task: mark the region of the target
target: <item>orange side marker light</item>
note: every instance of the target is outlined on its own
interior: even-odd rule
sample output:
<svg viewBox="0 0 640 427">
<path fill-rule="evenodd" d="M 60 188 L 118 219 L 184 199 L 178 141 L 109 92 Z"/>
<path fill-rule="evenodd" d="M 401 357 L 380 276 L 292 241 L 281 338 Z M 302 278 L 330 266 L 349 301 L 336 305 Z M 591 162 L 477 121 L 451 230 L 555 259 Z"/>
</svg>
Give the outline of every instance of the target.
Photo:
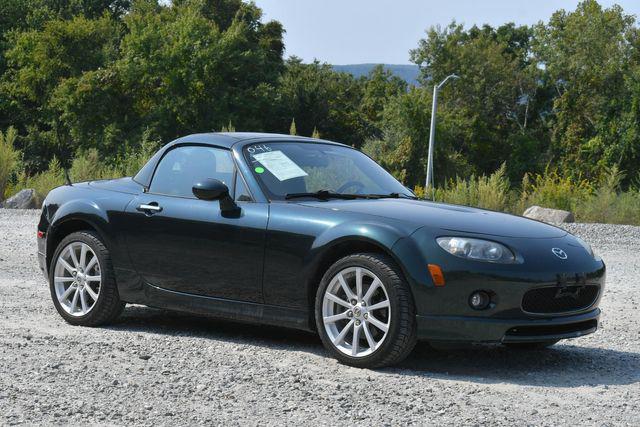
<svg viewBox="0 0 640 427">
<path fill-rule="evenodd" d="M 435 286 L 440 287 L 445 286 L 445 281 L 444 276 L 441 269 L 438 265 L 434 264 L 428 264 L 428 268 L 434 284 Z"/>
</svg>

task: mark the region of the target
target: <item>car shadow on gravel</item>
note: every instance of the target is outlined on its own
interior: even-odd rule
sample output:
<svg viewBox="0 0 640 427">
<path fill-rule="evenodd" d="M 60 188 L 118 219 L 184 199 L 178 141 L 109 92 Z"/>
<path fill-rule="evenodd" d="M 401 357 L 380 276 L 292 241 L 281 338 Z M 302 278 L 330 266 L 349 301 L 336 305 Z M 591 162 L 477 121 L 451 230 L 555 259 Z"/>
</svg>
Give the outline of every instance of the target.
<svg viewBox="0 0 640 427">
<path fill-rule="evenodd" d="M 480 384 L 505 383 L 558 387 L 625 385 L 640 382 L 640 354 L 603 348 L 585 347 L 566 341 L 548 349 L 527 351 L 511 349 L 496 345 L 460 346 L 448 349 L 436 349 L 425 343 L 419 343 L 409 357 L 398 366 L 379 370 L 378 373 L 475 382 Z M 128 306 L 120 320 L 106 329 L 144 333 L 201 338 L 248 345 L 255 345 L 271 349 L 301 351 L 330 358 L 316 334 L 284 328 L 233 322 L 138 306 Z"/>
<path fill-rule="evenodd" d="M 446 349 L 435 349 L 426 343 L 419 343 L 414 351 L 403 363 L 389 371 L 405 375 L 429 377 L 443 379 L 458 379 L 480 383 L 495 383 L 500 382 L 524 385 L 533 385 L 555 387 L 570 387 L 607 385 L 626 385 L 640 382 L 640 354 L 603 348 L 588 347 L 572 344 L 572 341 L 564 341 L 550 348 L 539 350 L 516 350 L 497 345 L 477 345 Z"/>
<path fill-rule="evenodd" d="M 126 310 L 116 323 L 105 328 L 115 330 L 123 330 L 134 332 L 201 338 L 242 344 L 257 345 L 270 348 L 285 349 L 289 348 L 298 351 L 304 351 L 320 355 L 324 354 L 324 349 L 318 336 L 313 333 L 273 326 L 242 323 L 183 313 L 140 306 L 127 306 Z"/>
</svg>

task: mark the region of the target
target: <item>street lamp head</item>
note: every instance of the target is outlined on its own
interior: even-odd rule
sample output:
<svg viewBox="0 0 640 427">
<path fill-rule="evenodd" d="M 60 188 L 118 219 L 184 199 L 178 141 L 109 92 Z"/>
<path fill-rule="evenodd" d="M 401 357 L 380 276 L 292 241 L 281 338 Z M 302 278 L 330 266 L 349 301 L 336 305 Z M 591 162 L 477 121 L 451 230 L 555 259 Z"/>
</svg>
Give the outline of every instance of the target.
<svg viewBox="0 0 640 427">
<path fill-rule="evenodd" d="M 451 79 L 458 79 L 461 77 L 456 74 L 452 74 L 448 76 L 437 85 L 437 89 L 439 89 L 446 84 L 447 81 Z"/>
</svg>

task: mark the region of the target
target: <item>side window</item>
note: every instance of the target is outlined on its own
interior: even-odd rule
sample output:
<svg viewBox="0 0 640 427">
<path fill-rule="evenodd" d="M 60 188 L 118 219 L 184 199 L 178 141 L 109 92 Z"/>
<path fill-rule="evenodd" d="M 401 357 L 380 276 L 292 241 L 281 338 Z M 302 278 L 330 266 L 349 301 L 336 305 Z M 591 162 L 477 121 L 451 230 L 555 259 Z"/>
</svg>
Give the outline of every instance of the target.
<svg viewBox="0 0 640 427">
<path fill-rule="evenodd" d="M 197 146 L 182 146 L 169 151 L 161 160 L 155 172 L 149 189 L 150 193 L 193 198 L 192 187 L 197 181 L 207 178 L 218 179 L 231 188 L 234 172 L 234 164 L 230 152 L 226 150 L 209 147 Z"/>
<path fill-rule="evenodd" d="M 248 190 L 244 181 L 239 172 L 236 174 L 235 191 L 235 201 L 252 201 L 252 198 Z"/>
</svg>

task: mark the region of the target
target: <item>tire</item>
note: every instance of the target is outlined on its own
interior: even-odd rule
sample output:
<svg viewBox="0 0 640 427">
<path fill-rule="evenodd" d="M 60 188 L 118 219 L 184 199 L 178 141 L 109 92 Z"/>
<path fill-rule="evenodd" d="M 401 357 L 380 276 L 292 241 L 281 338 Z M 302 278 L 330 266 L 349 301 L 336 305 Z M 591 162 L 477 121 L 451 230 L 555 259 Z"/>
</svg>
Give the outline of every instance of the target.
<svg viewBox="0 0 640 427">
<path fill-rule="evenodd" d="M 559 342 L 559 340 L 552 340 L 550 341 L 533 342 L 519 343 L 503 343 L 506 347 L 519 350 L 539 350 L 547 348 L 552 346 Z"/>
<path fill-rule="evenodd" d="M 59 244 L 54 253 L 49 270 L 49 282 L 51 296 L 55 307 L 59 314 L 70 324 L 90 327 L 104 325 L 111 323 L 122 313 L 125 304 L 120 300 L 115 279 L 110 253 L 99 236 L 91 231 L 79 231 L 66 236 Z"/>
<path fill-rule="evenodd" d="M 318 332 L 325 347 L 334 357 L 344 364 L 361 368 L 378 368 L 397 364 L 406 358 L 413 349 L 417 341 L 416 330 L 415 307 L 411 292 L 398 267 L 390 257 L 381 254 L 361 253 L 347 256 L 334 263 L 325 273 L 316 293 L 315 314 Z M 356 305 L 352 304 L 339 278 L 340 274 L 355 298 Z M 357 298 L 357 278 L 359 274 L 361 278 L 361 298 Z M 377 278 L 381 286 L 374 286 Z M 358 339 L 354 340 L 354 334 Z"/>
</svg>

